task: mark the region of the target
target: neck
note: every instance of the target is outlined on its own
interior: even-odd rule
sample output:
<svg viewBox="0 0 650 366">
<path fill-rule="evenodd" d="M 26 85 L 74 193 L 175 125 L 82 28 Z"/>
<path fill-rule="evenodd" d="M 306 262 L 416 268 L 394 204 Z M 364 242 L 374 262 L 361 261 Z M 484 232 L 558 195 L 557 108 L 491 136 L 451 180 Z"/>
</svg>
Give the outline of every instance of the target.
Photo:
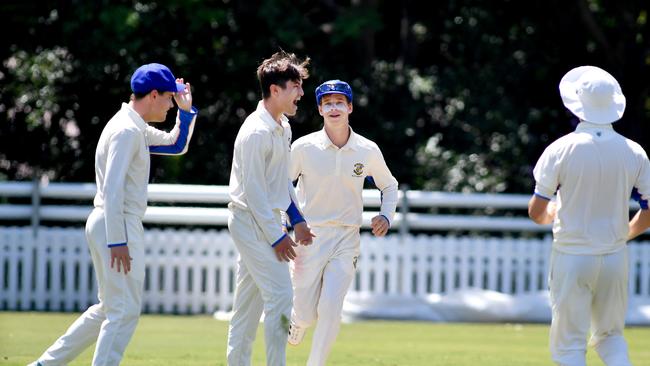
<svg viewBox="0 0 650 366">
<path fill-rule="evenodd" d="M 147 112 L 149 108 L 146 104 L 141 101 L 132 100 L 128 103 L 133 109 L 136 113 L 138 113 L 145 122 L 149 122 L 148 119 L 149 116 Z"/>
<path fill-rule="evenodd" d="M 283 112 L 281 108 L 276 105 L 270 98 L 263 100 L 264 105 L 265 109 L 269 112 L 275 121 L 278 125 L 281 125 L 281 118 L 283 114 Z"/>
<path fill-rule="evenodd" d="M 583 120 L 580 120 L 580 125 L 587 127 L 600 128 L 612 128 L 612 124 L 611 123 L 607 124 L 597 124 Z"/>
<path fill-rule="evenodd" d="M 344 123 L 339 125 L 330 125 L 325 122 L 325 131 L 328 137 L 332 143 L 336 146 L 340 148 L 344 146 L 349 139 L 350 135 L 350 129 L 348 123 Z"/>
</svg>

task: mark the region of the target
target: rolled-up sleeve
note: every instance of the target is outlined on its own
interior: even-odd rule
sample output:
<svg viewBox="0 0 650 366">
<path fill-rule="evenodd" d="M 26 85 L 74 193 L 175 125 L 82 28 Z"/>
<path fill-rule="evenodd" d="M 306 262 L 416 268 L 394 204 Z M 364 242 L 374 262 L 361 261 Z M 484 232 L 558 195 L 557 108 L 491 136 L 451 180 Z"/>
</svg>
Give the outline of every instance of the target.
<svg viewBox="0 0 650 366">
<path fill-rule="evenodd" d="M 542 197 L 550 200 L 555 194 L 560 183 L 559 180 L 559 172 L 560 166 L 558 157 L 553 144 L 545 149 L 538 161 L 533 171 L 533 175 L 536 183 L 535 186 L 535 194 Z"/>
</svg>

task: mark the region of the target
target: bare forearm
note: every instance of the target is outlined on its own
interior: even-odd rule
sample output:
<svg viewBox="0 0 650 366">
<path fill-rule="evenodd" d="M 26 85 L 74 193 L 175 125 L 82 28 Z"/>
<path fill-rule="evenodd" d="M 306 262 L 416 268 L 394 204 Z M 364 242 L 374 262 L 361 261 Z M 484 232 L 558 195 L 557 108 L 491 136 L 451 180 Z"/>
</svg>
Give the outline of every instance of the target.
<svg viewBox="0 0 650 366">
<path fill-rule="evenodd" d="M 631 240 L 641 234 L 650 227 L 650 210 L 639 210 L 636 214 L 630 221 L 629 225 L 628 240 Z"/>
<path fill-rule="evenodd" d="M 533 196 L 530 201 L 528 209 L 529 217 L 536 223 L 542 225 L 550 224 L 554 221 L 556 214 L 556 207 L 555 203 L 539 197 Z"/>
</svg>

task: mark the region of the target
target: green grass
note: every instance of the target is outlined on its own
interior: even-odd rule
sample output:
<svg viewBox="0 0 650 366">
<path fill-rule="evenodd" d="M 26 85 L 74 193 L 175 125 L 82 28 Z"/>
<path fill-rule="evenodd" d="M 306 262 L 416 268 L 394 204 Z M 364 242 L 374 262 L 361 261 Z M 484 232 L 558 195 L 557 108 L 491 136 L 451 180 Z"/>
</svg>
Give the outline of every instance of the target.
<svg viewBox="0 0 650 366">
<path fill-rule="evenodd" d="M 547 348 L 548 325 L 476 324 L 448 324 L 417 322 L 366 321 L 349 324 L 344 323 L 327 365 L 401 365 L 507 366 L 546 365 L 551 364 Z M 225 365 L 225 353 L 228 323 L 215 320 L 207 316 L 170 316 L 144 315 L 126 352 L 123 364 L 131 366 L 172 365 Z M 0 312 L 0 365 L 25 365 L 34 360 L 71 324 L 79 314 L 11 312 Z M 650 364 L 650 327 L 631 327 L 626 329 L 626 337 L 629 343 L 632 360 L 635 365 Z M 308 356 L 311 330 L 304 343 L 297 347 L 289 346 L 287 350 L 288 365 L 304 365 Z M 260 325 L 254 351 L 253 365 L 264 365 L 263 330 Z M 93 348 L 89 347 L 71 366 L 89 365 L 92 357 Z M 602 365 L 591 348 L 588 353 L 588 365 Z"/>
</svg>

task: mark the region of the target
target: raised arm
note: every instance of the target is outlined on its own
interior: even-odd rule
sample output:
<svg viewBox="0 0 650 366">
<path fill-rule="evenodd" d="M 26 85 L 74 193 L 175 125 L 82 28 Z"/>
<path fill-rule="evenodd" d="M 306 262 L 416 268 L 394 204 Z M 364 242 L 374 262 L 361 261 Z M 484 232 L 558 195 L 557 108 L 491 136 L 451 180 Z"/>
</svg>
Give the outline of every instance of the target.
<svg viewBox="0 0 650 366">
<path fill-rule="evenodd" d="M 191 87 L 189 83 L 185 83 L 186 87 L 185 90 L 174 95 L 178 109 L 175 127 L 169 132 L 162 131 L 147 125 L 147 141 L 149 145 L 149 150 L 151 154 L 164 155 L 183 155 L 187 150 L 192 136 L 198 110 L 192 106 L 192 100 Z M 183 82 L 183 79 L 177 79 L 177 82 Z"/>
</svg>

